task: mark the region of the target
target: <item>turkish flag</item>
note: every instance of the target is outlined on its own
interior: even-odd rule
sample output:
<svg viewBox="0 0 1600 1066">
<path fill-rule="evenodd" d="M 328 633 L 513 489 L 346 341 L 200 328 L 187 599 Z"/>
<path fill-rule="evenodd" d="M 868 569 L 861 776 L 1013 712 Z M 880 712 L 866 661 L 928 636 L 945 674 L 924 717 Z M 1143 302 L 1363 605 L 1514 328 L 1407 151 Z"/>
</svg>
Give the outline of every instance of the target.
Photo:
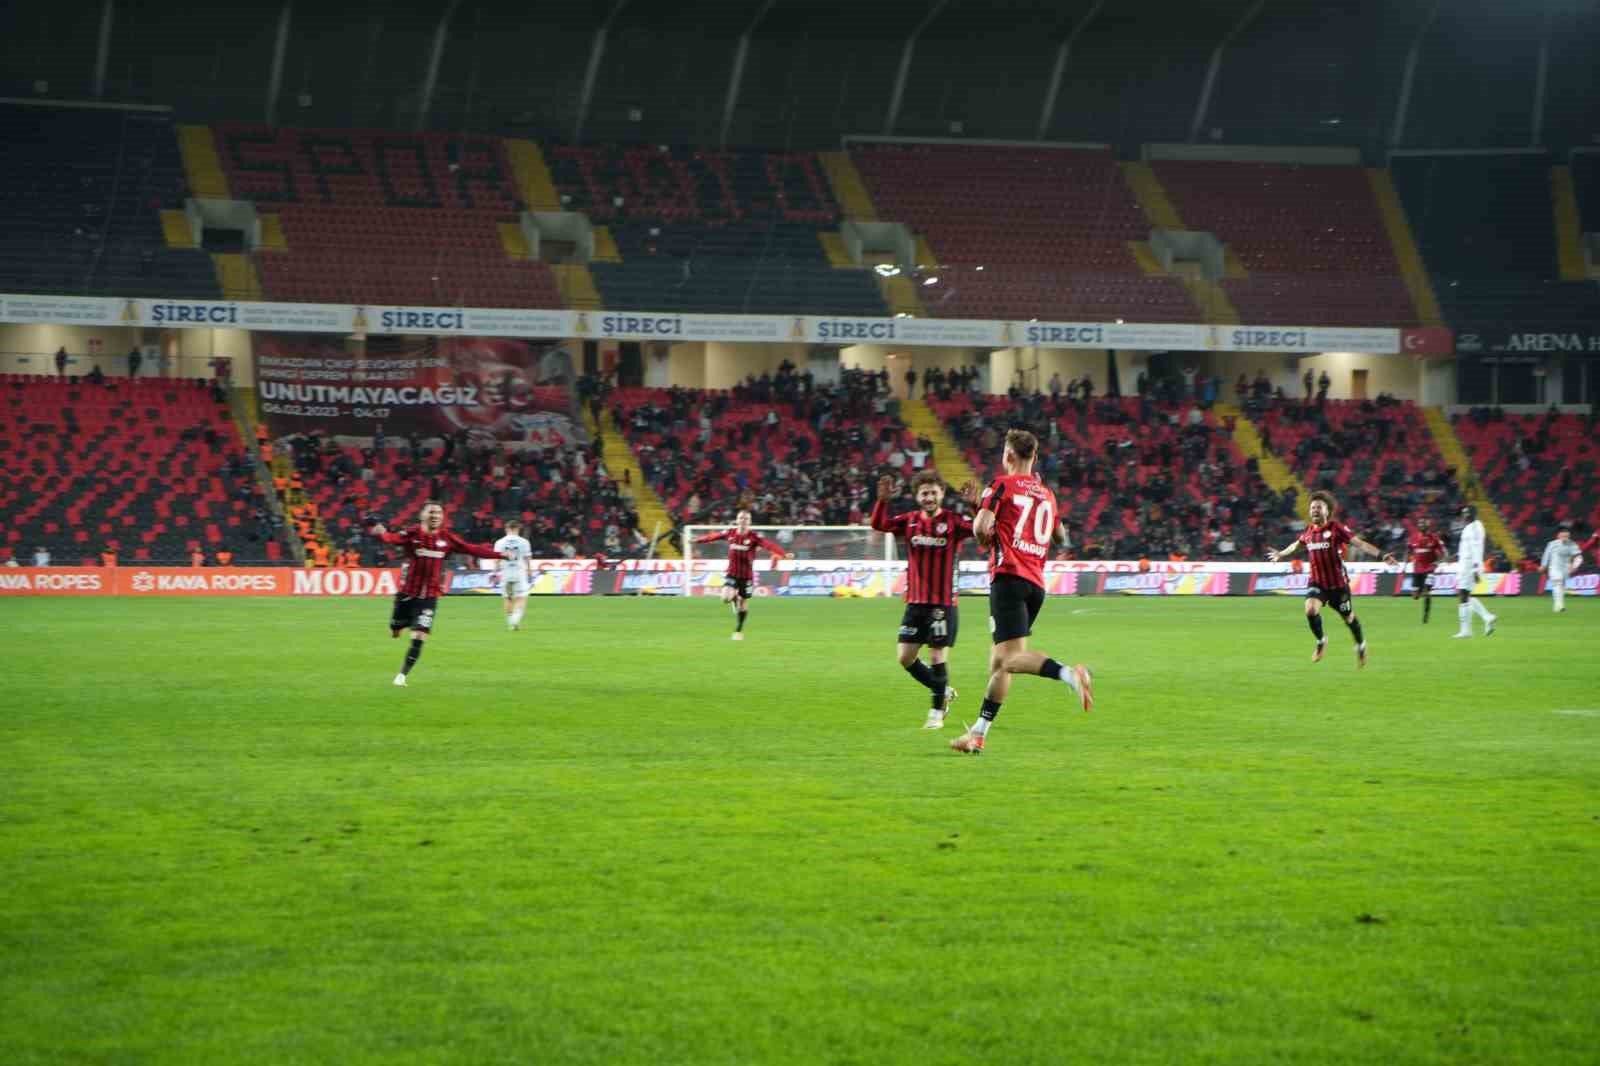
<svg viewBox="0 0 1600 1066">
<path fill-rule="evenodd" d="M 1401 345 L 1402 351 L 1415 357 L 1434 355 L 1448 355 L 1454 353 L 1454 336 L 1452 328 L 1441 326 L 1424 327 L 1403 329 L 1401 333 Z"/>
</svg>

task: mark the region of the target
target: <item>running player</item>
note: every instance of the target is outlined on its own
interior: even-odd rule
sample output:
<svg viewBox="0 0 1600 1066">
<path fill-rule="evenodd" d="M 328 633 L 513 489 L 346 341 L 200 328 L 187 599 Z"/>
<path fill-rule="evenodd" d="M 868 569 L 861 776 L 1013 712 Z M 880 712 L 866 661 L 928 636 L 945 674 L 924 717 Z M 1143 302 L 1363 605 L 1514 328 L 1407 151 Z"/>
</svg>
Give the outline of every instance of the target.
<svg viewBox="0 0 1600 1066">
<path fill-rule="evenodd" d="M 700 544 L 724 540 L 728 542 L 728 558 L 722 595 L 723 601 L 731 605 L 737 618 L 732 640 L 743 641 L 743 629 L 756 583 L 754 571 L 754 554 L 762 548 L 770 552 L 774 562 L 788 556 L 783 548 L 750 530 L 751 512 L 742 508 L 737 514 L 734 528 L 697 537 L 694 542 Z"/>
<path fill-rule="evenodd" d="M 1582 564 L 1582 551 L 1572 539 L 1570 526 L 1563 524 L 1558 529 L 1556 538 L 1548 542 L 1542 557 L 1539 572 L 1547 577 L 1547 583 L 1552 593 L 1554 613 L 1563 613 L 1567 578 Z"/>
<path fill-rule="evenodd" d="M 954 579 L 955 561 L 960 542 L 973 534 L 972 520 L 942 509 L 946 488 L 942 478 L 931 470 L 918 473 L 912 484 L 919 509 L 890 517 L 888 511 L 895 479 L 889 476 L 879 477 L 877 498 L 869 521 L 874 530 L 905 539 L 908 559 L 905 608 L 900 624 L 897 647 L 898 661 L 911 677 L 930 690 L 932 703 L 925 722 L 925 729 L 941 729 L 956 691 L 948 685 L 947 655 L 957 640 L 958 612 Z M 977 505 L 977 485 L 969 483 L 962 492 L 970 504 Z M 922 646 L 929 646 L 931 667 L 918 658 Z"/>
<path fill-rule="evenodd" d="M 391 636 L 396 638 L 405 630 L 410 629 L 411 640 L 401 672 L 394 677 L 393 685 L 405 687 L 408 675 L 422 653 L 423 643 L 431 632 L 437 607 L 437 597 L 445 593 L 448 579 L 443 571 L 444 560 L 453 552 L 488 559 L 502 559 L 503 555 L 492 548 L 468 543 L 444 528 L 444 509 L 437 501 L 428 501 L 421 508 L 419 526 L 390 533 L 380 520 L 372 524 L 372 533 L 383 543 L 400 547 L 408 558 L 400 586 L 395 598 L 390 624 Z"/>
<path fill-rule="evenodd" d="M 1417 531 L 1409 540 L 1407 561 L 1412 567 L 1411 591 L 1413 599 L 1423 599 L 1423 622 L 1428 623 L 1431 610 L 1431 595 L 1436 567 L 1446 554 L 1444 541 L 1431 529 L 1431 521 L 1426 515 L 1417 518 Z"/>
<path fill-rule="evenodd" d="M 504 557 L 500 565 L 501 592 L 504 602 L 508 631 L 518 631 L 524 613 L 532 580 L 531 544 L 521 536 L 522 522 L 513 518 L 504 522 L 505 533 L 492 547 Z"/>
<path fill-rule="evenodd" d="M 1492 635 L 1498 619 L 1472 594 L 1478 579 L 1483 573 L 1486 535 L 1483 524 L 1476 516 L 1475 508 L 1471 504 L 1462 506 L 1460 513 L 1464 523 L 1458 543 L 1457 558 L 1458 631 L 1452 638 L 1459 639 L 1472 637 L 1471 618 L 1476 614 L 1484 623 L 1484 636 Z"/>
<path fill-rule="evenodd" d="M 1066 543 L 1065 527 L 1058 521 L 1055 496 L 1032 472 L 1039 445 L 1034 435 L 1022 430 L 1010 430 L 1005 437 L 1003 471 L 983 493 L 973 532 L 980 545 L 991 551 L 990 627 L 993 644 L 989 664 L 990 674 L 978 721 L 950 744 L 955 751 L 981 755 L 988 732 L 1009 691 L 1012 674 L 1033 674 L 1071 686 L 1085 712 L 1093 706 L 1091 672 L 1081 664 L 1069 667 L 1039 652 L 1027 650 L 1027 639 L 1044 602 L 1043 564 L 1052 544 Z"/>
<path fill-rule="evenodd" d="M 1268 560 L 1276 562 L 1285 559 L 1304 546 L 1310 559 L 1310 581 L 1306 591 L 1305 611 L 1309 626 L 1316 640 L 1312 661 L 1317 662 L 1323 658 L 1327 640 L 1320 613 L 1325 605 L 1332 606 L 1350 630 L 1356 645 L 1358 668 L 1367 664 L 1367 648 L 1361 624 L 1355 613 L 1344 560 L 1344 551 L 1347 545 L 1352 545 L 1391 564 L 1395 563 L 1394 557 L 1356 535 L 1347 525 L 1332 518 L 1337 504 L 1331 494 L 1321 490 L 1310 493 L 1309 524 L 1296 540 L 1284 549 L 1268 552 Z"/>
</svg>

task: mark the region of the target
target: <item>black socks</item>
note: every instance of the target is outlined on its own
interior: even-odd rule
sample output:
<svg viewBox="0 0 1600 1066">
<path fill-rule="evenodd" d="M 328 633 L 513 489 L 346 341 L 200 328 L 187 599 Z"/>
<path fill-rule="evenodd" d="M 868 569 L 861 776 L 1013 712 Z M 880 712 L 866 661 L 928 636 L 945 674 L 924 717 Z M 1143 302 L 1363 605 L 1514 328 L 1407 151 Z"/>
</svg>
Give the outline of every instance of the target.
<svg viewBox="0 0 1600 1066">
<path fill-rule="evenodd" d="M 917 659 L 905 667 L 908 674 L 919 683 L 931 690 L 935 690 L 935 682 L 932 671 L 919 659 Z"/>
<path fill-rule="evenodd" d="M 982 703 L 980 710 L 980 717 L 991 722 L 995 719 L 1002 705 L 998 702 L 985 698 Z"/>
<path fill-rule="evenodd" d="M 1059 662 L 1048 657 L 1040 667 L 1039 675 L 1048 679 L 1061 680 L 1065 673 L 1065 667 Z"/>
<path fill-rule="evenodd" d="M 1323 625 L 1320 613 L 1307 616 L 1308 625 L 1318 642 L 1325 640 Z"/>
<path fill-rule="evenodd" d="M 422 653 L 424 641 L 413 637 L 405 656 L 402 674 L 408 674 L 414 666 Z"/>
<path fill-rule="evenodd" d="M 738 610 L 736 613 L 737 617 L 736 632 L 742 632 L 743 627 L 747 616 L 747 610 Z"/>
</svg>

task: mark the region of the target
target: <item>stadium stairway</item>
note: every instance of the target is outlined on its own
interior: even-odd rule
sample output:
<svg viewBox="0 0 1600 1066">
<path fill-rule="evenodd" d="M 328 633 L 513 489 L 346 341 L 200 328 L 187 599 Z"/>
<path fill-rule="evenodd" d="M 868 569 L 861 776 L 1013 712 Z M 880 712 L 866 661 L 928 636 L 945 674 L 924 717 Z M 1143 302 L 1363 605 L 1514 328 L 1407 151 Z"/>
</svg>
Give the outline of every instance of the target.
<svg viewBox="0 0 1600 1066">
<path fill-rule="evenodd" d="M 848 153 L 842 151 L 818 152 L 819 160 L 837 201 L 842 208 L 846 218 L 857 221 L 879 221 L 878 213 L 860 173 Z"/>
<path fill-rule="evenodd" d="M 1214 405 L 1214 415 L 1226 425 L 1230 425 L 1234 442 L 1245 457 L 1256 459 L 1260 476 L 1267 486 L 1280 495 L 1291 489 L 1295 491 L 1299 501 L 1306 501 L 1309 491 L 1283 460 L 1266 447 L 1258 429 L 1237 405 L 1219 402 Z"/>
<path fill-rule="evenodd" d="M 313 501 L 308 497 L 286 449 L 274 455 L 270 467 L 278 506 L 288 518 L 286 529 L 291 541 L 299 541 L 293 553 L 303 565 L 312 565 L 313 560 L 307 556 L 316 556 L 323 560 L 331 559 L 333 550 L 329 535 Z"/>
<path fill-rule="evenodd" d="M 1513 566 L 1519 564 L 1527 557 L 1522 545 L 1477 477 L 1474 465 L 1444 412 L 1439 407 L 1424 407 L 1421 412 L 1442 458 L 1455 469 L 1457 482 L 1464 498 L 1474 506 L 1489 538 Z"/>
<path fill-rule="evenodd" d="M 1418 246 L 1389 171 L 1385 169 L 1368 168 L 1367 173 L 1378 209 L 1401 272 L 1402 278 L 1415 308 L 1418 321 L 1427 326 L 1437 326 L 1443 323 L 1441 311 Z"/>
<path fill-rule="evenodd" d="M 504 139 L 503 144 L 506 157 L 512 167 L 516 191 L 529 211 L 558 212 L 563 210 L 553 178 L 539 145 L 523 139 Z"/>
<path fill-rule="evenodd" d="M 183 125 L 178 128 L 179 146 L 189 189 L 196 198 L 231 199 L 230 190 L 211 128 L 201 125 Z"/>
<path fill-rule="evenodd" d="M 1551 187 L 1560 278 L 1565 281 L 1584 281 L 1589 279 L 1583 251 L 1583 229 L 1572 171 L 1568 165 L 1551 167 Z"/>
<path fill-rule="evenodd" d="M 910 399 L 902 402 L 901 413 L 902 419 L 913 433 L 927 437 L 933 444 L 933 465 L 941 474 L 947 483 L 958 490 L 969 481 L 982 482 L 963 456 L 962 449 L 950 436 L 937 416 L 919 399 Z"/>
<path fill-rule="evenodd" d="M 290 557 L 299 565 L 305 565 L 304 545 L 294 536 L 290 535 L 291 523 L 274 483 L 273 468 L 264 461 L 260 447 L 251 444 L 266 438 L 259 419 L 259 408 L 256 390 L 252 386 L 227 389 L 227 402 L 235 426 L 250 458 L 256 480 L 265 500 L 281 522 L 282 542 Z"/>
<path fill-rule="evenodd" d="M 878 221 L 879 214 L 859 171 L 847 152 L 819 152 L 818 158 L 833 194 L 845 218 L 854 221 Z M 885 305 L 892 314 L 925 317 L 927 313 L 915 283 L 903 274 L 886 277 L 874 274 Z M 843 240 L 837 233 L 819 233 L 819 240 L 830 263 L 835 269 L 860 270 L 865 268 L 848 258 Z M 918 266 L 932 266 L 935 261 L 925 239 L 917 237 Z"/>
<path fill-rule="evenodd" d="M 1131 189 L 1152 226 L 1170 230 L 1187 230 L 1184 222 L 1152 167 L 1144 163 L 1122 162 L 1120 166 L 1127 185 Z M 1190 271 L 1173 274 L 1181 282 L 1202 315 L 1202 320 L 1214 324 L 1240 324 L 1239 314 L 1220 284 Z M 1246 276 L 1243 267 L 1231 252 L 1226 252 L 1229 276 Z M 1132 250 L 1148 274 L 1148 256 L 1141 256 L 1138 248 Z"/>
<path fill-rule="evenodd" d="M 646 478 L 630 445 L 609 409 L 603 409 L 600 422 L 596 423 L 587 408 L 583 416 L 592 438 L 602 441 L 606 470 L 623 493 L 631 497 L 638 517 L 638 529 L 647 536 L 655 537 L 674 528 L 675 524 L 667 509 Z M 669 540 L 661 540 L 656 547 L 656 553 L 660 558 L 677 559 L 682 557 L 678 548 Z"/>
</svg>

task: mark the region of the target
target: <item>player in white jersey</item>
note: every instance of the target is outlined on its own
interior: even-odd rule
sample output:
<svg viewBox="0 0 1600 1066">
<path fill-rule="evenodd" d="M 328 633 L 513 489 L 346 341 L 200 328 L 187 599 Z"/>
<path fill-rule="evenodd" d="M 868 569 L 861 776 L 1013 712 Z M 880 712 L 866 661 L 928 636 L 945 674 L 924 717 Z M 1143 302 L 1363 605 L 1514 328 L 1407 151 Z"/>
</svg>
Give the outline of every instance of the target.
<svg viewBox="0 0 1600 1066">
<path fill-rule="evenodd" d="M 1458 605 L 1459 629 L 1454 638 L 1468 638 L 1472 636 L 1471 619 L 1476 614 L 1484 623 L 1484 636 L 1492 635 L 1497 618 L 1471 593 L 1484 568 L 1486 534 L 1482 522 L 1478 520 L 1473 505 L 1464 505 L 1459 513 L 1464 523 L 1460 533 L 1457 555 Z"/>
<path fill-rule="evenodd" d="M 501 593 L 504 601 L 508 631 L 519 630 L 532 582 L 531 565 L 531 544 L 521 535 L 522 523 L 516 519 L 510 519 L 505 524 L 506 534 L 495 543 L 495 549 L 505 557 L 500 565 Z"/>
<path fill-rule="evenodd" d="M 1581 565 L 1582 553 L 1578 545 L 1571 540 L 1570 526 L 1560 525 L 1555 539 L 1548 542 L 1541 560 L 1540 573 L 1547 577 L 1553 600 L 1553 612 L 1563 613 L 1567 577 Z"/>
</svg>

